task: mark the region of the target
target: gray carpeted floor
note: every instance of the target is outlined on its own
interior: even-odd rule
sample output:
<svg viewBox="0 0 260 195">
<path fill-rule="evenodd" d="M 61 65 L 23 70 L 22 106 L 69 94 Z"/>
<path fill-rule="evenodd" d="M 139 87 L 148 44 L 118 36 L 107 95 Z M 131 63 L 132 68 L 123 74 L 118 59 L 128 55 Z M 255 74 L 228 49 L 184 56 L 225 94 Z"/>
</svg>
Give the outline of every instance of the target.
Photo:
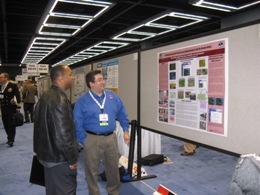
<svg viewBox="0 0 260 195">
<path fill-rule="evenodd" d="M 157 178 L 133 182 L 127 183 L 122 183 L 120 191 L 121 195 L 153 195 L 153 189 L 157 189 L 159 184 L 162 184 L 180 195 L 215 195 L 219 194 L 223 195 L 227 194 L 228 188 L 237 159 L 236 157 L 231 156 L 202 147 L 197 148 L 195 156 L 183 157 L 178 154 L 183 150 L 181 141 L 168 137 L 162 136 L 162 154 L 169 157 L 174 162 L 171 164 L 162 164 L 150 167 L 145 165 L 146 172 L 149 174 L 156 174 Z M 23 126 L 17 128 L 16 142 L 14 143 L 14 147 L 10 148 L 5 144 L 6 140 L 6 135 L 2 125 L 2 121 L 0 118 L 0 195 L 41 195 L 45 194 L 45 190 L 43 187 L 35 185 L 29 183 L 29 178 L 33 153 L 32 145 L 33 125 L 32 123 L 27 123 Z M 82 152 L 80 155 L 80 164 L 78 170 L 78 179 L 77 195 L 84 195 L 88 194 L 87 186 L 85 181 Z M 99 180 L 101 195 L 106 194 L 105 182 Z"/>
</svg>

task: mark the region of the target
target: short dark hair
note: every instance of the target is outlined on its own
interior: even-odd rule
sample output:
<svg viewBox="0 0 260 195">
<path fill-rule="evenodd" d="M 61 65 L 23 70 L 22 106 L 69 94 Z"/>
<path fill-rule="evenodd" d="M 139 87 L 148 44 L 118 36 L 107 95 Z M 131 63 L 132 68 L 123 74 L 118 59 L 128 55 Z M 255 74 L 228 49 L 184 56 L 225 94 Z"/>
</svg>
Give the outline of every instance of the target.
<svg viewBox="0 0 260 195">
<path fill-rule="evenodd" d="M 51 81 L 56 81 L 58 77 L 65 74 L 66 73 L 65 70 L 66 65 L 56 65 L 58 66 L 54 66 L 51 70 L 50 75 Z"/>
<path fill-rule="evenodd" d="M 93 70 L 95 71 L 91 71 L 88 73 L 87 74 L 85 77 L 85 80 L 88 87 L 90 90 L 90 83 L 89 85 L 90 82 L 94 83 L 95 81 L 95 75 L 100 74 L 102 74 L 100 70 Z"/>
<path fill-rule="evenodd" d="M 8 78 L 6 79 L 9 80 L 9 74 L 4 72 L 2 73 L 0 73 L 4 75 L 4 78 Z"/>
</svg>

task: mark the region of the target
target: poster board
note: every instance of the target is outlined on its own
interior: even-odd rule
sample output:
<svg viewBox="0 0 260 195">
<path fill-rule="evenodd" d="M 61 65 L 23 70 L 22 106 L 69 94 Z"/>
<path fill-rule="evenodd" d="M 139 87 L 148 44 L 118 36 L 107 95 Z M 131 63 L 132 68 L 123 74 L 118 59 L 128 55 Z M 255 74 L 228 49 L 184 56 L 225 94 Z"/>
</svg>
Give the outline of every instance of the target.
<svg viewBox="0 0 260 195">
<path fill-rule="evenodd" d="M 203 37 L 162 47 L 141 52 L 141 125 L 148 128 L 177 137 L 193 141 L 240 154 L 245 153 L 260 153 L 259 141 L 260 133 L 259 129 L 260 125 L 259 115 L 260 105 L 256 99 L 260 94 L 260 69 L 258 68 L 260 60 L 260 49 L 259 24 L 258 24 Z M 165 51 L 176 50 L 217 40 L 221 40 L 227 38 L 229 51 L 228 56 L 228 76 L 227 80 L 228 84 L 228 111 L 227 136 L 221 136 L 193 130 L 192 129 L 158 122 L 158 84 L 159 80 L 158 58 L 157 54 Z"/>
</svg>

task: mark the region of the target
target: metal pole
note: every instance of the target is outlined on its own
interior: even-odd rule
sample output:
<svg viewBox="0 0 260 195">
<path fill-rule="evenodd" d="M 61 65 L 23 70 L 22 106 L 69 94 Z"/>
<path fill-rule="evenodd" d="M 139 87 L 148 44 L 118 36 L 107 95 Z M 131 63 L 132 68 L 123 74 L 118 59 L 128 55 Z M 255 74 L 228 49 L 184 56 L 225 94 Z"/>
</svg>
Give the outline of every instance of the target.
<svg viewBox="0 0 260 195">
<path fill-rule="evenodd" d="M 136 128 L 136 120 L 132 120 L 131 123 L 131 128 L 130 143 L 129 149 L 128 164 L 128 171 L 130 176 L 130 180 L 132 177 L 132 171 L 133 167 L 134 153 L 135 142 Z"/>
</svg>

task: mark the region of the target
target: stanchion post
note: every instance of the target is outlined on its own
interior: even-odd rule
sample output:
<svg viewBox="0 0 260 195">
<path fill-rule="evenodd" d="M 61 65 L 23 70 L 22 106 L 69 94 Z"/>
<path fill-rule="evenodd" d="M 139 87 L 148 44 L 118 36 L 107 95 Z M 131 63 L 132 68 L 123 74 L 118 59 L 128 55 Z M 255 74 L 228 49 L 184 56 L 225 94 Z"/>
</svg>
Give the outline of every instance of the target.
<svg viewBox="0 0 260 195">
<path fill-rule="evenodd" d="M 142 144 L 141 140 L 142 142 L 141 137 L 142 139 L 142 134 L 141 129 L 139 124 L 137 127 L 137 179 L 141 179 L 141 165 L 142 167 L 141 158 Z"/>
<path fill-rule="evenodd" d="M 132 171 L 133 167 L 134 153 L 135 142 L 136 128 L 136 120 L 132 120 L 131 123 L 131 127 L 130 142 L 129 150 L 128 163 L 128 171 L 130 176 L 130 180 L 132 177 Z"/>
</svg>

